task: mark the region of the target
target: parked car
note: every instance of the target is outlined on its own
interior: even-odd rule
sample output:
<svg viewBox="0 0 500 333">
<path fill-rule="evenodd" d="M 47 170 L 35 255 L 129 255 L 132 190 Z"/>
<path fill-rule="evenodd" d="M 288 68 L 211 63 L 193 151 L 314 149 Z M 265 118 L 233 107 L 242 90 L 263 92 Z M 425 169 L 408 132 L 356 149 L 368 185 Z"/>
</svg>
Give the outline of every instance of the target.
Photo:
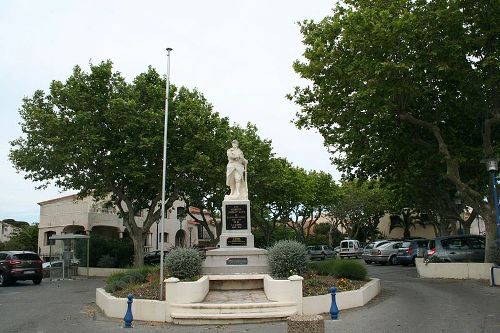
<svg viewBox="0 0 500 333">
<path fill-rule="evenodd" d="M 427 249 L 427 257 L 436 257 L 446 262 L 483 262 L 485 254 L 485 237 L 477 235 L 458 235 L 456 236 L 449 236 L 439 237 L 434 240 L 429 241 Z"/>
<path fill-rule="evenodd" d="M 327 245 L 316 245 L 312 246 L 308 246 L 307 248 L 307 252 L 310 258 L 310 259 L 317 258 L 323 260 L 328 257 L 334 256 L 335 254 L 334 250 L 333 250 Z"/>
<path fill-rule="evenodd" d="M 397 264 L 397 253 L 403 242 L 401 241 L 391 241 L 381 245 L 376 248 L 372 249 L 371 261 L 384 265 L 388 263 L 392 265 Z"/>
<path fill-rule="evenodd" d="M 351 258 L 349 257 L 361 258 L 363 251 L 363 249 L 360 244 L 358 240 L 342 240 L 340 243 L 340 252 L 339 254 L 341 258 L 346 257 Z"/>
<path fill-rule="evenodd" d="M 363 249 L 362 258 L 367 264 L 371 264 L 373 261 L 371 258 L 373 249 L 378 247 L 389 242 L 390 241 L 384 240 L 380 240 L 372 242 L 371 242 L 366 245 Z"/>
<path fill-rule="evenodd" d="M 398 263 L 406 266 L 410 264 L 415 265 L 415 259 L 418 257 L 424 257 L 426 250 L 427 252 L 427 246 L 430 240 L 424 239 L 415 239 L 411 240 L 405 240 L 402 245 L 398 250 L 397 255 L 397 261 Z"/>
<path fill-rule="evenodd" d="M 161 254 L 160 250 L 156 250 L 154 251 L 153 251 L 145 253 L 144 258 L 144 264 L 160 264 Z M 170 251 L 164 250 L 164 259 L 168 252 Z"/>
<path fill-rule="evenodd" d="M 40 284 L 43 278 L 42 261 L 38 255 L 34 252 L 28 251 L 0 251 L 0 286 L 5 286 L 18 280 L 32 280 L 34 284 Z"/>
</svg>

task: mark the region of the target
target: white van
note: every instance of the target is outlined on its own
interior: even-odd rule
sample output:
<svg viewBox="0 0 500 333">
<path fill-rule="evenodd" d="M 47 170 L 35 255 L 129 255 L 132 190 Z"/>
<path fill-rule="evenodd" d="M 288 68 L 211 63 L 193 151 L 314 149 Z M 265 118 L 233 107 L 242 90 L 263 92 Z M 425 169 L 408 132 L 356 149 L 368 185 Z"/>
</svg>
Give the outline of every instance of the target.
<svg viewBox="0 0 500 333">
<path fill-rule="evenodd" d="M 349 240 L 342 240 L 340 243 L 340 250 L 339 254 L 341 258 L 346 257 L 351 258 L 349 257 L 361 258 L 361 257 L 363 253 L 363 249 L 360 244 L 358 240 L 353 240 L 347 239 Z"/>
</svg>

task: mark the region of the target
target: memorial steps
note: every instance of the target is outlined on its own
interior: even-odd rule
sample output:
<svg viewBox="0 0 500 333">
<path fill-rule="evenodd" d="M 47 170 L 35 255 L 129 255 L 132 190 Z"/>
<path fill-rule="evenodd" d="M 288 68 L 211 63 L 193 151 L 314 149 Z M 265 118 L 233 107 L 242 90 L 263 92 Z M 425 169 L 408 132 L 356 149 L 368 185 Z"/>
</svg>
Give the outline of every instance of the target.
<svg viewBox="0 0 500 333">
<path fill-rule="evenodd" d="M 297 313 L 297 304 L 294 302 L 286 302 L 270 301 L 265 294 L 263 287 L 263 275 L 224 275 L 210 276 L 210 289 L 203 302 L 184 304 L 172 304 L 172 311 L 171 316 L 174 323 L 187 325 L 192 324 L 219 324 L 261 322 L 284 320 L 288 317 Z"/>
</svg>

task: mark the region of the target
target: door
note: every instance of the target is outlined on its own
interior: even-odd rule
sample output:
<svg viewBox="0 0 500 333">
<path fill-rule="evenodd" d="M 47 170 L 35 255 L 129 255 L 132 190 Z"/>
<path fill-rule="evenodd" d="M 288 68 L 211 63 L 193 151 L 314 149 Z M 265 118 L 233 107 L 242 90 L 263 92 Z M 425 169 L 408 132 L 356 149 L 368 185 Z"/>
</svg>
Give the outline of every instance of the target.
<svg viewBox="0 0 500 333">
<path fill-rule="evenodd" d="M 470 261 L 472 258 L 472 252 L 467 241 L 466 237 L 458 237 L 454 238 L 450 238 L 441 240 L 441 244 L 444 251 L 444 258 L 448 258 L 450 262 L 459 262 Z"/>
<path fill-rule="evenodd" d="M 477 262 L 484 262 L 485 256 L 485 242 L 484 238 L 480 237 L 470 237 L 469 239 L 468 237 L 469 244 L 471 251 L 472 261 Z"/>
</svg>

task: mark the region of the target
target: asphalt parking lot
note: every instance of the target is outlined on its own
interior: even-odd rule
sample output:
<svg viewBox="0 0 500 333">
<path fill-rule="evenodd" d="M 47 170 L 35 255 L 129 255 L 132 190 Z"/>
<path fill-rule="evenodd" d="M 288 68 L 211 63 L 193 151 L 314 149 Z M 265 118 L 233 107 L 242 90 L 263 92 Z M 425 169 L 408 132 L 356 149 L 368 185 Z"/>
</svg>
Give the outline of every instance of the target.
<svg viewBox="0 0 500 333">
<path fill-rule="evenodd" d="M 383 292 L 364 307 L 340 312 L 340 320 L 333 321 L 326 317 L 325 325 L 327 332 L 405 332 L 441 332 L 500 333 L 500 288 L 491 288 L 483 281 L 428 280 L 418 278 L 414 267 L 372 265 L 367 266 L 370 276 L 380 278 L 382 282 Z M 38 333 L 61 332 L 124 332 L 122 321 L 105 317 L 95 306 L 95 288 L 104 286 L 104 279 L 86 279 L 66 281 L 50 281 L 46 279 L 38 287 L 29 282 L 19 282 L 15 285 L 0 289 L 0 332 L 34 332 Z M 240 325 L 182 326 L 155 323 L 135 322 L 132 332 L 169 332 L 190 333 L 247 332 L 282 333 L 287 331 L 286 322 Z"/>
</svg>

